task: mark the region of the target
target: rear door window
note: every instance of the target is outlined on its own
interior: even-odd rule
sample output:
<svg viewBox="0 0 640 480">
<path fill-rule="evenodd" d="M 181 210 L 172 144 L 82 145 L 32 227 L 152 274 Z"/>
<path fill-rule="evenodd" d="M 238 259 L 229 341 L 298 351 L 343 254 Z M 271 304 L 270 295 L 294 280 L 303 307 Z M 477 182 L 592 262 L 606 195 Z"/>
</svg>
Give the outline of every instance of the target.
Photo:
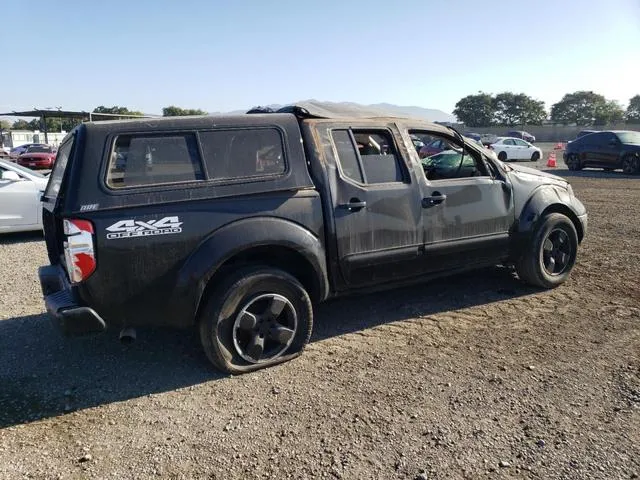
<svg viewBox="0 0 640 480">
<path fill-rule="evenodd" d="M 383 131 L 366 131 L 353 129 L 353 133 L 361 161 L 362 168 L 365 176 L 365 181 L 369 184 L 381 183 L 404 182 L 405 178 L 401 164 L 400 157 L 397 152 L 390 133 Z"/>
<path fill-rule="evenodd" d="M 343 176 L 364 184 L 374 184 L 404 182 L 409 182 L 408 177 L 402 166 L 402 159 L 397 151 L 390 132 L 382 130 L 347 129 L 343 130 L 334 130 L 332 134 Z"/>
<path fill-rule="evenodd" d="M 119 135 L 116 139 L 112 150 L 107 177 L 107 185 L 111 188 L 125 188 L 146 186 L 160 184 L 180 183 L 204 180 L 203 172 L 196 138 L 194 133 L 172 133 L 168 134 L 145 135 L 131 134 Z"/>
<path fill-rule="evenodd" d="M 348 130 L 336 130 L 332 132 L 333 142 L 335 146 L 343 175 L 359 183 L 364 183 L 364 179 L 355 149 Z"/>
</svg>

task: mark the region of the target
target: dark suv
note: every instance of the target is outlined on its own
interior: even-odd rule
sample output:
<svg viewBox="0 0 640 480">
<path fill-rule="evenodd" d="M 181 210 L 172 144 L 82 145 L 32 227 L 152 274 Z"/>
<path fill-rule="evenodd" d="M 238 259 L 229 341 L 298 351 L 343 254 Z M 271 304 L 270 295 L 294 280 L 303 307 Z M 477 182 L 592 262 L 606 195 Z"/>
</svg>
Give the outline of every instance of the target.
<svg viewBox="0 0 640 480">
<path fill-rule="evenodd" d="M 517 138 L 524 140 L 530 143 L 535 143 L 536 137 L 531 134 L 525 131 L 509 131 L 506 136 L 508 137 Z"/>
<path fill-rule="evenodd" d="M 43 198 L 43 223 L 50 264 L 38 271 L 47 310 L 66 333 L 91 333 L 117 327 L 125 333 L 138 326 L 197 327 L 204 350 L 216 368 L 239 374 L 298 356 L 311 337 L 314 304 L 333 297 L 401 285 L 498 264 L 513 265 L 523 281 L 544 288 L 553 288 L 568 279 L 587 228 L 587 213 L 566 180 L 544 172 L 500 162 L 475 143 L 467 143 L 455 129 L 413 119 L 360 117 L 313 104 L 290 106 L 275 112 L 213 117 L 208 116 L 84 123 L 71 132 L 61 146 Z M 422 165 L 412 138 L 440 138 L 456 148 L 445 160 Z"/>
<path fill-rule="evenodd" d="M 634 131 L 602 131 L 585 135 L 567 144 L 563 157 L 565 162 L 570 170 L 580 170 L 586 167 L 602 168 L 609 172 L 621 168 L 625 174 L 636 174 L 640 172 L 640 132 Z"/>
</svg>

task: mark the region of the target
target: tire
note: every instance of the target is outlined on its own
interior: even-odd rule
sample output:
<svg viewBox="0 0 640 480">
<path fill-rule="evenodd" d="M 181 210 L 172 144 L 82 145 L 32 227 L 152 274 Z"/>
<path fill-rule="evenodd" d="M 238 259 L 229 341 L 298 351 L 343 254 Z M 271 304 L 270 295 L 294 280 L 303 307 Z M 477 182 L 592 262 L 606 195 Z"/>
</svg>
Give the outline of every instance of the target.
<svg viewBox="0 0 640 480">
<path fill-rule="evenodd" d="M 503 162 L 507 160 L 507 155 L 505 151 L 501 151 L 498 155 L 498 159 Z"/>
<path fill-rule="evenodd" d="M 548 289 L 557 287 L 566 281 L 575 263 L 578 245 L 578 238 L 575 226 L 567 216 L 559 213 L 551 213 L 541 218 L 525 251 L 515 264 L 516 271 L 521 280 L 531 285 Z"/>
<path fill-rule="evenodd" d="M 567 157 L 566 162 L 565 162 L 569 170 L 573 171 L 577 171 L 582 170 L 583 167 L 577 154 L 571 154 Z"/>
<path fill-rule="evenodd" d="M 534 162 L 538 161 L 540 158 L 540 153 L 538 152 L 534 152 L 531 157 L 531 161 Z"/>
<path fill-rule="evenodd" d="M 636 174 L 640 172 L 640 160 L 636 155 L 628 154 L 623 158 L 622 163 L 622 168 L 624 173 L 628 175 Z"/>
<path fill-rule="evenodd" d="M 205 301 L 199 320 L 199 331 L 201 343 L 207 357 L 218 370 L 233 374 L 240 374 L 279 364 L 299 356 L 310 340 L 313 324 L 313 310 L 309 295 L 297 279 L 282 270 L 264 266 L 253 266 L 241 269 L 226 277 Z M 274 316 L 272 309 L 280 310 Z"/>
</svg>

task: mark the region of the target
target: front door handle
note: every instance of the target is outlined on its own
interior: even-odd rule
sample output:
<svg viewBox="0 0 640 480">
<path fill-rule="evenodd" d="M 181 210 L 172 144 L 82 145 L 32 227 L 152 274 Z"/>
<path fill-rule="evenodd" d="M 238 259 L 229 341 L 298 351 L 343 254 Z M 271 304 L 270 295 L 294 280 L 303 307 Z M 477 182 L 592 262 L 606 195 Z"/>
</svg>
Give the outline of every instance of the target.
<svg viewBox="0 0 640 480">
<path fill-rule="evenodd" d="M 342 204 L 339 206 L 346 209 L 350 211 L 358 211 L 365 207 L 366 207 L 366 201 L 360 201 L 360 200 L 356 198 L 351 198 L 348 203 Z"/>
<path fill-rule="evenodd" d="M 435 192 L 430 196 L 423 198 L 422 203 L 422 208 L 429 208 L 433 206 L 438 205 L 444 202 L 447 198 L 446 194 L 442 194 L 439 192 Z"/>
</svg>

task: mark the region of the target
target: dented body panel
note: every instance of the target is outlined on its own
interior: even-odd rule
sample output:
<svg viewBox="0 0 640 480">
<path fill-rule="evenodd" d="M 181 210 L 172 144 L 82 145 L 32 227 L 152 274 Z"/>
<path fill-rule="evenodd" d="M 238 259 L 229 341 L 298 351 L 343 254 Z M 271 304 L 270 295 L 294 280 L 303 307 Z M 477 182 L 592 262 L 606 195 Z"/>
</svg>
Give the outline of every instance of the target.
<svg viewBox="0 0 640 480">
<path fill-rule="evenodd" d="M 530 169 L 514 168 L 489 158 L 474 145 L 467 146 L 491 165 L 491 176 L 429 181 L 408 132 L 415 130 L 430 132 L 455 140 L 454 132 L 439 125 L 409 119 L 345 117 L 327 118 L 290 112 L 215 117 L 193 117 L 87 123 L 76 128 L 66 139 L 71 152 L 65 169 L 58 158 L 49 186 L 59 180 L 59 193 L 45 192 L 43 215 L 45 235 L 51 266 L 40 274 L 45 296 L 65 294 L 64 301 L 50 302 L 56 310 L 68 305 L 90 308 L 96 324 L 108 327 L 153 326 L 185 327 L 194 324 L 209 289 L 215 289 L 225 274 L 250 261 L 284 268 L 300 280 L 316 302 L 357 291 L 368 291 L 478 267 L 512 261 L 526 245 L 538 219 L 550 208 L 570 212 L 582 239 L 586 230 L 586 212 L 563 179 Z M 239 178 L 221 181 L 205 168 L 202 178 L 188 182 L 113 189 L 105 181 L 117 136 L 139 134 L 160 136 L 186 132 L 198 139 L 206 132 L 266 128 L 277 130 L 282 139 L 286 170 L 281 174 L 255 180 Z M 351 129 L 386 131 L 401 161 L 402 178 L 397 181 L 368 186 L 345 177 L 331 132 Z M 63 219 L 87 220 L 92 224 L 96 270 L 80 283 L 69 285 L 64 258 Z M 199 139 L 198 156 L 204 151 Z"/>
</svg>

